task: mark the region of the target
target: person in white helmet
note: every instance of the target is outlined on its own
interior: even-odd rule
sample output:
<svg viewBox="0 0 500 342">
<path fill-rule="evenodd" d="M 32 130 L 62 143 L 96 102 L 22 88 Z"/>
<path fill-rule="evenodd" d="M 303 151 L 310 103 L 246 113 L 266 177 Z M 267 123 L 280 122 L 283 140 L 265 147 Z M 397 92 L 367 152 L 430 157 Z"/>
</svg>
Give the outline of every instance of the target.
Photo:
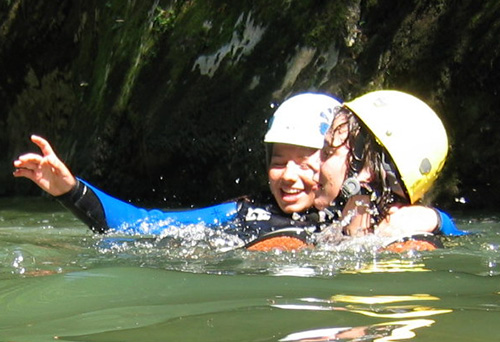
<svg viewBox="0 0 500 342">
<path fill-rule="evenodd" d="M 442 212 L 423 206 L 416 205 L 436 180 L 445 162 L 448 149 L 448 142 L 445 129 L 440 119 L 432 109 L 416 97 L 402 92 L 388 90 L 372 92 L 345 103 L 337 109 L 333 122 L 325 136 L 325 143 L 321 153 L 321 167 L 315 178 L 318 183 L 314 205 L 320 210 L 338 211 L 345 235 L 359 236 L 374 232 L 383 235 L 405 235 L 419 233 L 438 233 L 448 235 L 462 235 L 466 233 L 457 229 L 450 217 Z"/>
<path fill-rule="evenodd" d="M 317 183 L 313 180 L 314 172 L 319 169 L 319 151 L 323 145 L 325 135 L 333 119 L 333 113 L 341 103 L 329 95 L 313 93 L 305 93 L 290 98 L 281 105 L 274 114 L 270 121 L 268 130 L 264 138 L 266 149 L 270 189 L 278 205 L 285 213 L 302 212 L 313 206 L 314 196 L 314 189 Z M 310 113 L 314 115 L 304 115 Z"/>
<path fill-rule="evenodd" d="M 284 249 L 293 248 L 304 243 L 306 234 L 314 232 L 318 227 L 319 223 L 317 211 L 313 207 L 315 183 L 313 179 L 314 172 L 319 168 L 319 150 L 323 144 L 324 136 L 333 118 L 334 110 L 341 104 L 334 98 L 325 94 L 304 93 L 291 97 L 279 106 L 270 121 L 269 128 L 264 140 L 268 154 L 268 168 L 269 184 L 272 196 L 243 197 L 237 200 L 199 209 L 180 211 L 148 210 L 139 208 L 115 198 L 86 182 L 74 176 L 54 152 L 47 140 L 34 135 L 30 139 L 41 149 L 42 155 L 30 153 L 20 156 L 14 163 L 14 177 L 26 177 L 53 196 L 91 228 L 94 232 L 105 233 L 111 230 L 139 234 L 160 234 L 169 227 L 200 223 L 212 226 L 229 226 L 235 228 L 245 243 L 249 243 L 262 236 L 271 237 L 275 231 L 280 231 L 280 237 L 289 236 L 290 239 L 273 240 L 273 248 L 285 243 Z M 260 245 L 252 244 L 251 249 L 268 249 L 267 244 L 260 241 Z"/>
</svg>

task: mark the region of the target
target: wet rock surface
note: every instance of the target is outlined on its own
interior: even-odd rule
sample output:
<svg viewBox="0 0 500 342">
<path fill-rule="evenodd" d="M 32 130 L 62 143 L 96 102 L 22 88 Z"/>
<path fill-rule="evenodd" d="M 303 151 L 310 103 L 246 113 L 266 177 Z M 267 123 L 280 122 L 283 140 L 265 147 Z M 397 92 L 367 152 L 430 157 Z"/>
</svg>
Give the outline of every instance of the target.
<svg viewBox="0 0 500 342">
<path fill-rule="evenodd" d="M 74 172 L 114 195 L 138 203 L 171 206 L 202 205 L 266 189 L 264 150 L 261 141 L 274 106 L 299 91 L 323 91 L 348 100 L 367 91 L 384 88 L 398 89 L 415 94 L 431 105 L 442 117 L 448 130 L 452 149 L 446 166 L 433 197 L 442 207 L 479 208 L 496 207 L 500 201 L 499 159 L 498 154 L 500 139 L 498 108 L 500 5 L 495 1 L 347 1 L 255 1 L 251 2 L 211 1 L 157 1 L 127 2 L 112 0 L 104 2 L 66 1 L 29 3 L 19 0 L 0 3 L 0 143 L 4 151 L 0 156 L 0 195 L 37 194 L 41 192 L 26 181 L 12 179 L 11 162 L 18 154 L 33 149 L 29 144 L 29 134 L 34 133 L 47 137 Z"/>
</svg>

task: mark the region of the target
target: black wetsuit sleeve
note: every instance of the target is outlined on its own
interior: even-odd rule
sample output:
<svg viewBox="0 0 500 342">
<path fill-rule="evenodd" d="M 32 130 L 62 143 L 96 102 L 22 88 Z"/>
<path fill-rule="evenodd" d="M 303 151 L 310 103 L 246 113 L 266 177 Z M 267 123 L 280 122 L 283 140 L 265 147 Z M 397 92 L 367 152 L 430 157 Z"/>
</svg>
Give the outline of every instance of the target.
<svg viewBox="0 0 500 342">
<path fill-rule="evenodd" d="M 98 233 L 105 233 L 109 228 L 107 223 L 103 206 L 101 202 L 92 189 L 79 180 L 77 178 L 77 183 L 75 187 L 67 193 L 59 196 L 55 196 L 55 199 L 59 202 L 85 224 L 88 225 L 91 230 Z"/>
</svg>

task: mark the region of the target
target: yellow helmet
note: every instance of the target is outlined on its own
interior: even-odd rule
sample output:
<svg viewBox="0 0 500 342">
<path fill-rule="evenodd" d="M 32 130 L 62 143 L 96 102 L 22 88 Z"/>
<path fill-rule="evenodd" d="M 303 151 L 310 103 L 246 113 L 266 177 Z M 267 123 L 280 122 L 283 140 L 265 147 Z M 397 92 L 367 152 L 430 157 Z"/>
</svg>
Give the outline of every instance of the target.
<svg viewBox="0 0 500 342">
<path fill-rule="evenodd" d="M 441 121 L 435 112 L 427 105 L 416 97 L 399 91 L 388 90 L 370 92 L 343 105 L 349 109 L 361 120 L 374 135 L 379 143 L 384 147 L 391 157 L 399 173 L 411 203 L 415 203 L 425 194 L 435 181 L 445 162 L 448 151 L 448 141 L 446 131 Z"/>
</svg>

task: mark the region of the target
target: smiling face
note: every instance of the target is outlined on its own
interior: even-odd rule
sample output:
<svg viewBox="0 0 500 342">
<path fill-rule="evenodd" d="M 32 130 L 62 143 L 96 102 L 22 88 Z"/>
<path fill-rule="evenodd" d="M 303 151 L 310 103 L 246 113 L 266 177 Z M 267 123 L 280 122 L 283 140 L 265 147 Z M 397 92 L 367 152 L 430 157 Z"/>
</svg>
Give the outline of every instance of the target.
<svg viewBox="0 0 500 342">
<path fill-rule="evenodd" d="M 317 184 L 313 179 L 315 173 L 319 168 L 319 150 L 312 148 L 278 143 L 272 145 L 272 153 L 268 173 L 270 189 L 279 206 L 285 213 L 302 212 L 313 206 Z"/>
<path fill-rule="evenodd" d="M 348 167 L 348 159 L 349 149 L 347 140 L 349 135 L 348 120 L 346 115 L 340 114 L 335 119 L 325 137 L 325 144 L 321 152 L 321 164 L 319 172 L 314 176 L 318 183 L 318 187 L 315 195 L 314 206 L 318 209 L 323 209 L 329 206 L 338 196 L 343 183 L 345 179 Z"/>
</svg>

